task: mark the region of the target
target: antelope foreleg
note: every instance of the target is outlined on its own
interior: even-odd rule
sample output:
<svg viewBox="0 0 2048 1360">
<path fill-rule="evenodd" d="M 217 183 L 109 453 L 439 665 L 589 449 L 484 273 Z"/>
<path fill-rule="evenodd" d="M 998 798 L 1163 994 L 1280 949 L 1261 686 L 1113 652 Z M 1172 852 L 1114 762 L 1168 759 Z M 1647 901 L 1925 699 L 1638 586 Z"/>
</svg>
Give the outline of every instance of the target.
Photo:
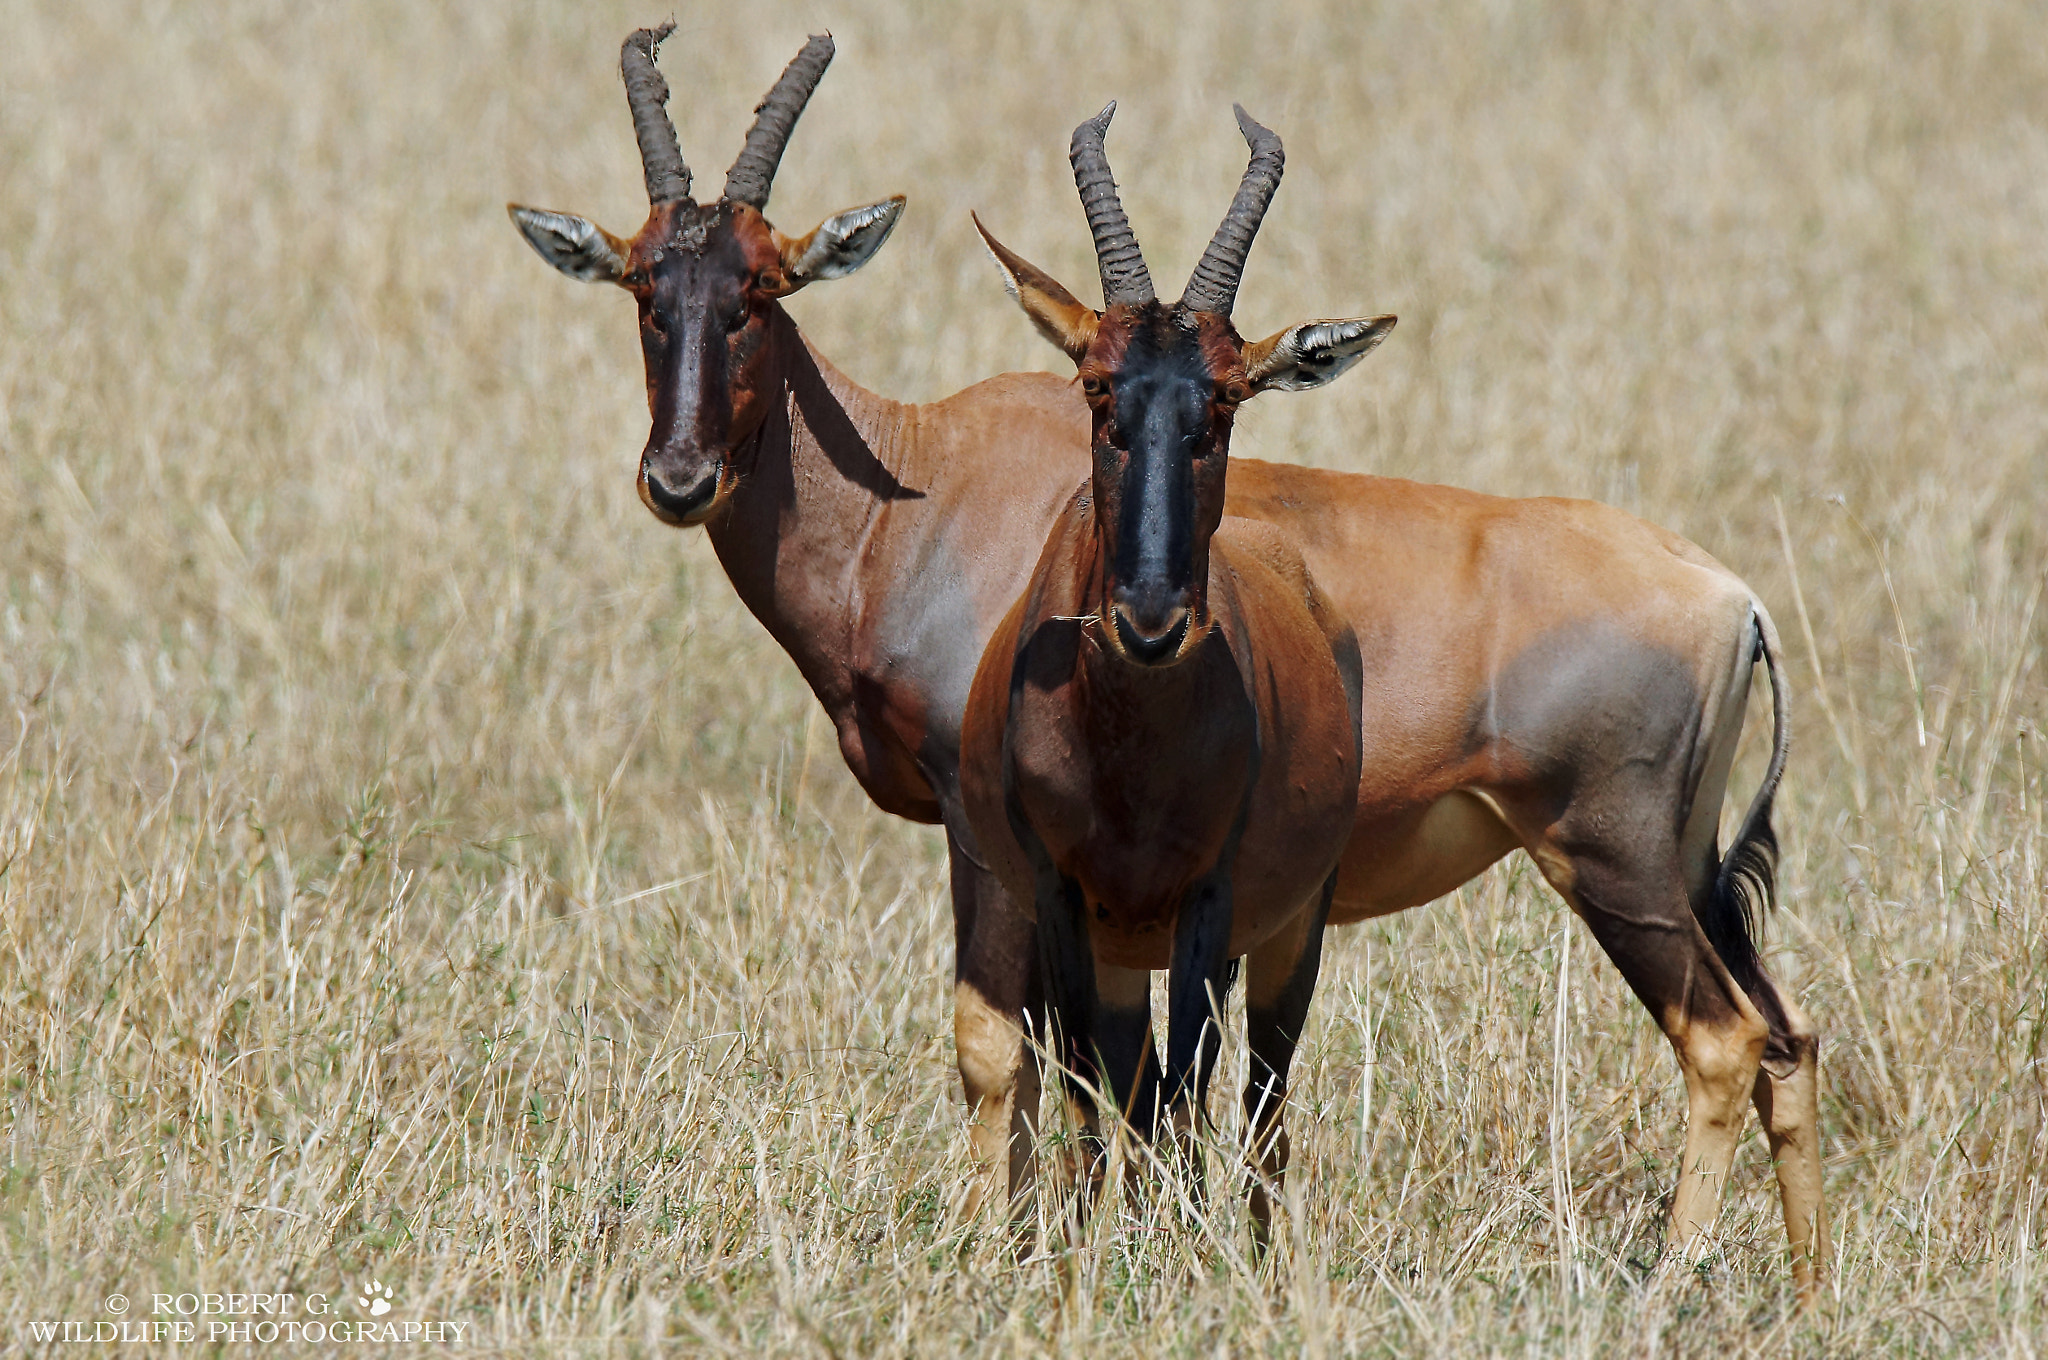
<svg viewBox="0 0 2048 1360">
<path fill-rule="evenodd" d="M 970 1143 L 972 1154 L 985 1171 L 971 1181 L 962 1210 L 970 1218 L 979 1212 L 991 1176 L 1004 1178 L 1012 1219 L 1023 1215 L 1034 1175 L 1035 1126 L 1039 1092 L 1038 1064 L 1028 1050 L 1018 1016 L 1005 1013 L 990 1003 L 970 980 L 961 979 L 955 988 L 955 1030 L 957 1058 L 970 1114 Z"/>
<path fill-rule="evenodd" d="M 1244 1097 L 1247 1174 L 1255 1243 L 1262 1252 L 1270 1240 L 1271 1198 L 1283 1184 L 1291 1149 L 1283 1118 L 1291 1065 L 1310 1006 L 1319 971 L 1322 939 L 1335 888 L 1334 871 L 1322 888 L 1317 904 L 1247 956 L 1246 1028 L 1250 1060 Z"/>
<path fill-rule="evenodd" d="M 970 1116 L 970 1149 L 985 1174 L 970 1177 L 961 1209 L 971 1219 L 984 1203 L 991 1178 L 1007 1194 L 1010 1216 L 1017 1221 L 1025 1214 L 1034 1173 L 1033 1161 L 1039 1096 L 1039 1072 L 1024 1033 L 1025 1011 L 1042 1009 L 1036 996 L 1037 952 L 1034 921 L 1013 903 L 997 880 L 954 835 L 949 833 L 957 954 L 954 1021 L 957 1059 Z"/>
<path fill-rule="evenodd" d="M 1073 1141 L 1065 1158 L 1064 1196 L 1070 1207 L 1062 1216 L 1069 1242 L 1077 1241 L 1101 1172 L 1101 1139 L 1092 1089 L 1100 1090 L 1100 1075 L 1095 1060 L 1098 999 L 1092 950 L 1087 932 L 1084 897 L 1078 884 L 1047 865 L 1041 870 L 1036 898 L 1039 956 L 1045 1011 L 1038 1038 L 1059 1061 Z"/>
<path fill-rule="evenodd" d="M 1148 970 L 1123 968 L 1098 962 L 1096 966 L 1097 992 L 1096 1034 L 1098 1062 L 1109 1083 L 1107 1092 L 1132 1136 L 1145 1142 L 1153 1138 L 1159 1109 L 1161 1072 L 1151 1028 L 1150 975 Z"/>
<path fill-rule="evenodd" d="M 1191 1142 L 1195 1129 L 1207 1124 L 1207 1087 L 1220 1046 L 1225 998 L 1230 984 L 1228 945 L 1232 927 L 1232 900 L 1228 878 L 1214 873 L 1192 887 L 1176 919 L 1168 987 L 1169 1001 L 1167 1055 L 1164 1077 L 1167 1104 L 1181 1161 L 1199 1189 L 1201 1163 Z"/>
</svg>

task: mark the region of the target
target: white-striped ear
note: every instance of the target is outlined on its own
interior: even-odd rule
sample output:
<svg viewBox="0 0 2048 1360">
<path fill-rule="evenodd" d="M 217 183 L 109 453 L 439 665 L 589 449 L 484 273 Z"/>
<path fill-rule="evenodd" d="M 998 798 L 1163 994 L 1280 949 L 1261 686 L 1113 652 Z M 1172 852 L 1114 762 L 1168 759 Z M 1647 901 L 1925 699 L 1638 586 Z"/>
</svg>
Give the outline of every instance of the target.
<svg viewBox="0 0 2048 1360">
<path fill-rule="evenodd" d="M 841 278 L 861 268 L 886 243 L 907 201 L 903 195 L 837 213 L 800 238 L 775 237 L 786 282 L 784 294 L 811 282 Z"/>
<path fill-rule="evenodd" d="M 1245 347 L 1246 378 L 1255 391 L 1299 391 L 1320 387 L 1335 379 L 1379 345 L 1398 320 L 1390 315 L 1360 319 L 1316 320 L 1298 324 Z"/>
<path fill-rule="evenodd" d="M 970 213 L 973 224 L 1001 272 L 1006 290 L 1016 300 L 1041 334 L 1077 364 L 1085 358 L 1095 338 L 1101 316 L 1074 297 L 1062 284 L 997 241 L 980 222 L 977 214 Z"/>
<path fill-rule="evenodd" d="M 528 243 L 547 262 L 570 277 L 589 282 L 619 282 L 628 270 L 629 246 L 585 218 L 508 203 L 508 213 Z"/>
</svg>

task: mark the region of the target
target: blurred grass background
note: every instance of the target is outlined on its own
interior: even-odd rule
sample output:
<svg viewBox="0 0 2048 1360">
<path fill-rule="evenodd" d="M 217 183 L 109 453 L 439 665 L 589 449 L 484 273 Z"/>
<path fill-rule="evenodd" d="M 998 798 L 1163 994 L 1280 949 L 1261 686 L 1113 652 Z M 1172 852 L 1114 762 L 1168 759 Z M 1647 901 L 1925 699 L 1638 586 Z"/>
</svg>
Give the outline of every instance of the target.
<svg viewBox="0 0 2048 1360">
<path fill-rule="evenodd" d="M 1796 705 L 1773 965 L 1824 1027 L 1823 1103 L 1839 1290 L 1814 1318 L 1794 1316 L 1762 1140 L 1747 1137 L 1716 1258 L 1696 1272 L 1652 1268 L 1682 1131 L 1676 1064 L 1619 980 L 1519 858 L 1433 907 L 1335 936 L 1297 1084 L 1295 1212 L 1267 1279 L 1242 1271 L 1243 1215 L 1227 1196 L 1200 1232 L 1111 1215 L 1075 1290 L 948 1212 L 967 1167 L 950 1036 L 950 923 L 938 837 L 867 808 L 790 666 L 733 598 L 702 538 L 657 526 L 632 494 L 646 414 L 629 303 L 548 272 L 505 222 L 506 199 L 585 213 L 629 233 L 646 210 L 615 59 L 624 32 L 666 15 L 621 6 L 21 2 L 0 57 L 0 1325 L 21 1345 L 29 1317 L 97 1318 L 107 1293 L 398 1285 L 400 1317 L 469 1320 L 480 1352 L 1109 1353 L 2035 1353 L 2043 1109 L 2043 578 L 2048 576 L 2048 57 L 2038 5 L 1192 4 L 1178 8 L 760 4 L 685 12 L 663 56 L 686 156 L 715 187 L 761 94 L 808 31 L 831 28 L 840 54 L 789 147 L 770 212 L 787 229 L 898 191 L 911 210 L 873 266 L 789 304 L 824 353 L 879 392 L 929 400 L 998 370 L 1063 365 L 1014 312 L 965 221 L 971 206 L 1013 247 L 1092 297 L 1092 256 L 1063 155 L 1074 122 L 1119 98 L 1109 152 L 1161 286 L 1185 277 L 1243 168 L 1232 99 L 1286 138 L 1290 170 L 1248 268 L 1237 318 L 1254 335 L 1306 316 L 1398 312 L 1394 339 L 1336 388 L 1247 407 L 1236 451 L 1488 489 L 1604 498 L 1694 538 L 1760 590 L 1786 638 Z"/>
</svg>

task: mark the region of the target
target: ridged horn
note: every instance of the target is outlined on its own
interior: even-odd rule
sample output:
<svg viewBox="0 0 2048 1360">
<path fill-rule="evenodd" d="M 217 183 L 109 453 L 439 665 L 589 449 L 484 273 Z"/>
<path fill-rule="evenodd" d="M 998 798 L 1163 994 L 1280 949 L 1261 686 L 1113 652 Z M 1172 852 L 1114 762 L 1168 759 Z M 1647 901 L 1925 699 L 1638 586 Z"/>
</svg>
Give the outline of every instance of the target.
<svg viewBox="0 0 2048 1360">
<path fill-rule="evenodd" d="M 1279 137 L 1250 118 L 1241 105 L 1233 105 L 1239 127 L 1251 149 L 1251 156 L 1234 200 L 1193 273 L 1182 298 L 1182 305 L 1190 310 L 1230 315 L 1251 244 L 1281 179 L 1284 168 L 1284 152 Z"/>
<path fill-rule="evenodd" d="M 677 134 L 665 108 L 670 91 L 654 60 L 658 47 L 674 30 L 672 21 L 653 29 L 637 29 L 623 42 L 621 53 L 621 72 L 632 114 L 650 203 L 656 206 L 690 198 L 691 175 L 680 150 Z"/>
<path fill-rule="evenodd" d="M 756 109 L 756 117 L 739 154 L 728 173 L 723 198 L 765 210 L 776 171 L 793 128 L 835 53 L 835 45 L 829 34 L 812 35 Z"/>
<path fill-rule="evenodd" d="M 1095 117 L 1075 127 L 1069 153 L 1079 194 L 1093 234 L 1106 307 L 1120 303 L 1139 304 L 1152 301 L 1156 297 L 1142 253 L 1122 207 L 1104 148 L 1104 135 L 1117 107 L 1113 100 Z"/>
</svg>

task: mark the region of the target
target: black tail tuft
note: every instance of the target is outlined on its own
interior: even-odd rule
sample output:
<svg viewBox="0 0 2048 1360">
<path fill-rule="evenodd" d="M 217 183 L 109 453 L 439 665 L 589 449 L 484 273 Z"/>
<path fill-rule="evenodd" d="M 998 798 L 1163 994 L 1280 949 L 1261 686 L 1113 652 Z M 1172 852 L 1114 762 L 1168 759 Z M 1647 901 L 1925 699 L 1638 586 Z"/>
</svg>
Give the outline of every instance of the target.
<svg viewBox="0 0 2048 1360">
<path fill-rule="evenodd" d="M 1709 898 L 1699 914 L 1701 927 L 1737 984 L 1746 992 L 1756 993 L 1761 977 L 1761 965 L 1756 944 L 1763 914 L 1773 905 L 1779 847 L 1771 822 L 1771 797 L 1767 794 L 1747 819 L 1740 838 L 1723 859 Z"/>
<path fill-rule="evenodd" d="M 1756 944 L 1763 914 L 1774 904 L 1779 846 L 1771 824 L 1771 811 L 1788 752 L 1788 695 L 1775 628 L 1760 603 L 1752 600 L 1753 658 L 1764 663 L 1771 687 L 1773 732 L 1771 757 L 1762 781 L 1717 872 L 1707 900 L 1694 906 L 1700 925 L 1737 984 L 1763 1008 L 1775 1034 L 1786 1032 L 1786 1023 L 1774 989 L 1766 982 Z"/>
</svg>

